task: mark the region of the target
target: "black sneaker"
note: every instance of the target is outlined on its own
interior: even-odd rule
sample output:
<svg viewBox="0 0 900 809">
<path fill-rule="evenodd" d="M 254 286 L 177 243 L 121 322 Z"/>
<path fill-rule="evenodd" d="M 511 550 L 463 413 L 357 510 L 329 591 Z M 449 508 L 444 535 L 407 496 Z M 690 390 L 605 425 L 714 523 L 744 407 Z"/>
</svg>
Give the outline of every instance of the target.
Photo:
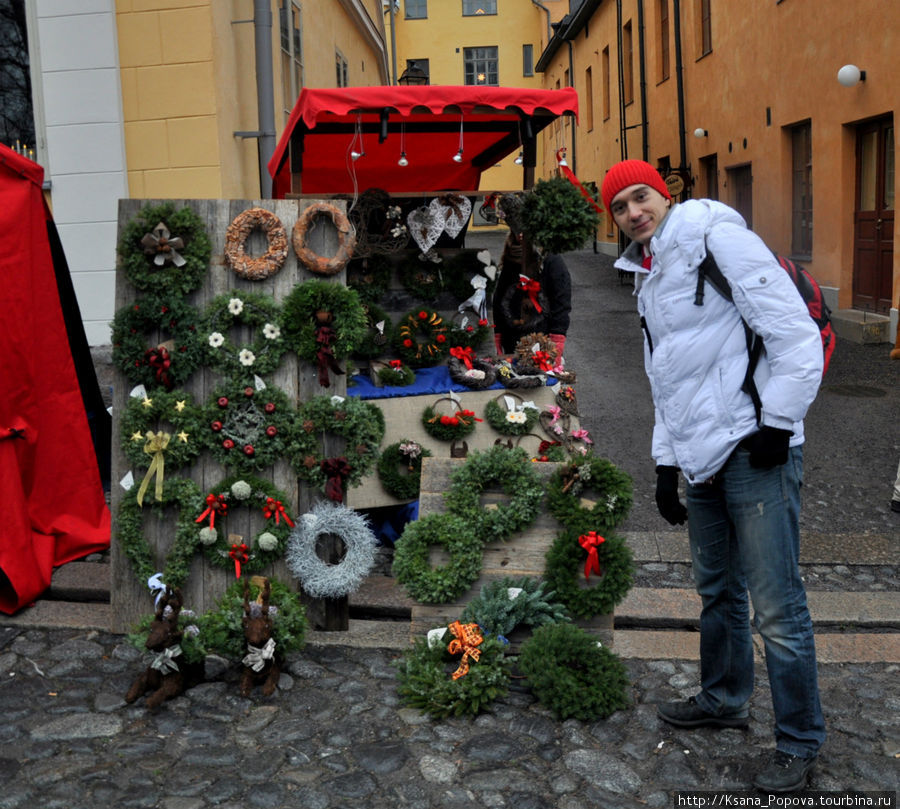
<svg viewBox="0 0 900 809">
<path fill-rule="evenodd" d="M 809 758 L 803 758 L 780 751 L 776 751 L 772 760 L 753 780 L 753 785 L 759 790 L 778 793 L 798 791 L 807 785 L 808 775 L 816 760 L 816 755 Z"/>
<path fill-rule="evenodd" d="M 749 723 L 748 717 L 728 716 L 719 716 L 704 711 L 696 702 L 694 696 L 685 701 L 665 703 L 657 706 L 657 715 L 663 720 L 677 727 L 692 728 L 707 726 L 721 728 L 746 728 Z"/>
<path fill-rule="evenodd" d="M 893 512 L 900 513 L 900 500 L 891 499 L 891 509 Z"/>
</svg>

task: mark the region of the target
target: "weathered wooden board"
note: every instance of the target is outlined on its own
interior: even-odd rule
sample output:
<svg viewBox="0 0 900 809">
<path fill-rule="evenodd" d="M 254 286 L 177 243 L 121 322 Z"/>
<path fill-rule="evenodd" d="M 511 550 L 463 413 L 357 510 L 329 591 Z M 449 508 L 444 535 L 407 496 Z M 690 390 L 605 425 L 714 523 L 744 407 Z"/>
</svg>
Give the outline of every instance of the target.
<svg viewBox="0 0 900 809">
<path fill-rule="evenodd" d="M 560 525 L 543 507 L 535 522 L 524 531 L 504 541 L 495 541 L 484 545 L 481 575 L 468 591 L 452 603 L 432 605 L 414 603 L 411 616 L 410 633 L 413 638 L 458 619 L 465 605 L 480 594 L 481 588 L 488 583 L 507 577 L 542 577 L 544 569 L 546 553 L 560 529 Z M 463 464 L 464 460 L 444 458 L 427 458 L 423 463 L 420 517 L 429 514 L 446 512 L 443 493 L 450 488 L 452 472 Z M 577 621 L 578 625 L 597 635 L 598 640 L 611 647 L 613 641 L 613 615 L 601 615 L 586 621 Z M 492 488 L 483 493 L 481 503 L 486 506 L 506 500 L 508 496 L 500 490 Z M 536 463 L 534 467 L 543 480 L 547 481 L 560 465 L 553 463 Z M 442 551 L 433 549 L 432 564 L 440 564 L 447 560 Z"/>
</svg>

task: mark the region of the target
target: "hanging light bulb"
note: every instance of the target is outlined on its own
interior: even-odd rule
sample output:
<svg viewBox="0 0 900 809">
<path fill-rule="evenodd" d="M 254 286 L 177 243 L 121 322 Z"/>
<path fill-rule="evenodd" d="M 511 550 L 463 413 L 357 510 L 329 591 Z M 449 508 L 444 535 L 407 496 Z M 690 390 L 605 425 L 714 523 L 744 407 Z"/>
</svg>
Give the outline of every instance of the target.
<svg viewBox="0 0 900 809">
<path fill-rule="evenodd" d="M 452 160 L 457 163 L 461 163 L 462 161 L 463 150 L 460 148 L 457 153 L 453 156 Z"/>
<path fill-rule="evenodd" d="M 408 166 L 409 161 L 407 159 L 405 151 L 402 151 L 399 158 L 398 163 L 399 166 L 404 167 Z"/>
<path fill-rule="evenodd" d="M 523 158 L 523 153 L 520 151 L 516 158 L 515 157 L 514 163 L 517 165 L 522 165 L 524 161 Z"/>
<path fill-rule="evenodd" d="M 361 156 L 364 156 L 365 152 L 360 152 L 353 150 L 350 154 L 351 158 L 353 161 L 357 161 Z"/>
<path fill-rule="evenodd" d="M 463 115 L 460 116 L 460 121 L 459 144 L 457 153 L 452 157 L 452 160 L 457 163 L 462 163 L 463 147 Z"/>
<path fill-rule="evenodd" d="M 405 124 L 401 123 L 400 130 L 400 156 L 398 160 L 398 166 L 405 167 L 408 165 L 408 161 L 405 150 Z"/>
</svg>

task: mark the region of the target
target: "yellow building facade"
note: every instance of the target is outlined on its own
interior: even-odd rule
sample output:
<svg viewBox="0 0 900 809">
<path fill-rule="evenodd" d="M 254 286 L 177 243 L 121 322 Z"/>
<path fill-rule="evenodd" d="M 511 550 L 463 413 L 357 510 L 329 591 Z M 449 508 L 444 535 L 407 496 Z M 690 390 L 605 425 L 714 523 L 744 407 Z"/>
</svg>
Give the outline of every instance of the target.
<svg viewBox="0 0 900 809">
<path fill-rule="evenodd" d="M 570 84 L 578 90 L 581 122 L 576 131 L 577 174 L 583 179 L 600 181 L 610 166 L 624 157 L 646 159 L 672 180 L 672 188 L 685 187 L 677 198 L 712 197 L 732 205 L 776 251 L 801 259 L 826 290 L 833 308 L 892 317 L 891 342 L 895 333 L 900 279 L 900 261 L 894 252 L 897 149 L 893 123 L 900 100 L 900 81 L 893 63 L 900 44 L 900 16 L 895 0 L 874 0 L 853 4 L 836 0 L 735 3 L 703 0 L 581 0 L 562 10 L 538 64 L 547 87 Z M 600 229 L 607 252 L 617 252 L 617 235 L 606 217 Z M 865 71 L 859 80 L 849 68 L 838 80 L 838 71 L 847 64 Z M 543 174 L 555 168 L 544 152 Z"/>
</svg>

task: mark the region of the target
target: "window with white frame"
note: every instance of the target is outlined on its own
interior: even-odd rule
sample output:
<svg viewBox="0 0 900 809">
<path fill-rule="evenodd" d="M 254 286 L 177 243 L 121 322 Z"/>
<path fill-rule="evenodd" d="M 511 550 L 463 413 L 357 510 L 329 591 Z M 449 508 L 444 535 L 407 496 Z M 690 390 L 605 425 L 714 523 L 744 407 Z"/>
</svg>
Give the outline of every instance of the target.
<svg viewBox="0 0 900 809">
<path fill-rule="evenodd" d="M 478 47 L 464 48 L 464 85 L 486 85 L 495 86 L 499 85 L 498 60 L 498 47 Z"/>
<path fill-rule="evenodd" d="M 340 51 L 336 49 L 335 53 L 336 61 L 336 87 L 345 87 L 349 86 L 348 63 L 346 59 Z"/>
<path fill-rule="evenodd" d="M 490 15 L 497 15 L 497 0 L 462 0 L 462 10 L 463 16 Z"/>
</svg>

